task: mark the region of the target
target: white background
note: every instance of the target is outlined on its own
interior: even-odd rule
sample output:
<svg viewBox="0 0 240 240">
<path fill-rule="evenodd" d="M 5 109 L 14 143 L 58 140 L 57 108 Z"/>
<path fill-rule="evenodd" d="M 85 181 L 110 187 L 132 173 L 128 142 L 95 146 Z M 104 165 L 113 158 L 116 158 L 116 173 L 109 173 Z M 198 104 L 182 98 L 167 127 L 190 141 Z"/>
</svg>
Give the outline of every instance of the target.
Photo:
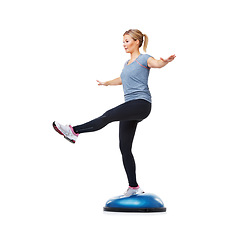
<svg viewBox="0 0 240 240">
<path fill-rule="evenodd" d="M 237 1 L 190 0 L 146 1 L 95 1 L 56 1 L 52 0 L 30 1 L 9 1 L 0 3 L 0 81 L 1 122 L 0 181 L 0 240 L 37 239 L 127 239 L 135 238 L 146 239 L 152 237 L 160 239 L 239 239 L 239 198 L 240 122 L 239 105 L 240 101 L 239 46 L 239 6 Z M 130 28 L 137 28 L 149 36 L 148 54 L 158 58 L 176 54 L 176 59 L 163 69 L 151 69 L 149 85 L 153 98 L 153 107 L 150 116 L 138 126 L 133 149 L 137 165 L 138 183 L 147 192 L 152 192 L 161 197 L 167 208 L 167 214 L 122 214 L 104 213 L 102 209 L 106 201 L 111 197 L 122 194 L 127 189 L 127 182 L 118 147 L 118 123 L 112 123 L 100 131 L 81 135 L 75 145 L 66 141 L 54 131 L 51 124 L 55 120 L 63 124 L 77 125 L 96 117 L 124 101 L 122 87 L 98 87 L 96 80 L 107 81 L 119 76 L 125 61 L 129 58 L 122 46 L 122 34 Z"/>
</svg>

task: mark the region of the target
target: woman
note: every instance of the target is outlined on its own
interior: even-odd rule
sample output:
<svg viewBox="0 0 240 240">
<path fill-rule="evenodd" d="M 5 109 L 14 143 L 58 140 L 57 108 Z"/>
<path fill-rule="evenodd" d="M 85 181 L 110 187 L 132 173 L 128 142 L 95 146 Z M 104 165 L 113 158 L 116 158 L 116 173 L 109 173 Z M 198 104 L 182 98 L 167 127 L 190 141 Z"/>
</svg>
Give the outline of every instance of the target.
<svg viewBox="0 0 240 240">
<path fill-rule="evenodd" d="M 87 123 L 72 127 L 70 124 L 65 126 L 60 124 L 55 121 L 53 124 L 54 129 L 68 140 L 74 144 L 80 133 L 91 132 L 99 130 L 108 124 L 115 121 L 119 121 L 120 123 L 119 129 L 120 149 L 122 155 L 123 163 L 127 175 L 129 186 L 125 194 L 127 196 L 144 193 L 138 185 L 136 178 L 135 167 L 135 161 L 131 150 L 135 133 L 138 123 L 144 119 L 150 114 L 151 108 L 151 95 L 148 86 L 148 79 L 150 68 L 160 68 L 165 66 L 175 58 L 175 54 L 166 59 L 161 58 L 158 60 L 147 54 L 141 54 L 139 49 L 144 42 L 143 49 L 146 52 L 148 41 L 148 37 L 140 31 L 136 29 L 130 29 L 123 34 L 123 46 L 127 54 L 130 53 L 131 57 L 125 64 L 120 77 L 110 81 L 103 82 L 97 81 L 99 86 L 123 85 L 125 103 L 122 104 L 106 112 L 101 116 Z"/>
</svg>

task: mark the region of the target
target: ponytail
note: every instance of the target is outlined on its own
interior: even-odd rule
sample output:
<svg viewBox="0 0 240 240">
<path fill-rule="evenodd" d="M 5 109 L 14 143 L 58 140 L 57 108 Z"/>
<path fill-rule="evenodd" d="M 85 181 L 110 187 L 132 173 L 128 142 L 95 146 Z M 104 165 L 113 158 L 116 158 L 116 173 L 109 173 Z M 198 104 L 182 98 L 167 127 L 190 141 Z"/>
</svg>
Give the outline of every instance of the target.
<svg viewBox="0 0 240 240">
<path fill-rule="evenodd" d="M 148 45 L 148 36 L 145 34 L 143 34 L 144 40 L 144 42 L 143 49 L 145 53 Z"/>
</svg>

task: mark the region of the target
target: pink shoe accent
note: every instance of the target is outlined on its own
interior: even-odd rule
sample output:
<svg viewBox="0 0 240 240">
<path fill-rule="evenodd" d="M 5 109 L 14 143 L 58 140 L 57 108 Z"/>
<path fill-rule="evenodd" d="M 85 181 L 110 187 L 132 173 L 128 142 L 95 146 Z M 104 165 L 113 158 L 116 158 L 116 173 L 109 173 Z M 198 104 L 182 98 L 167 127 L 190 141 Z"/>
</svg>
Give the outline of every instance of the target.
<svg viewBox="0 0 240 240">
<path fill-rule="evenodd" d="M 74 135 L 78 137 L 79 135 L 80 134 L 76 134 L 73 129 L 71 125 L 69 125 L 70 128 L 73 134 Z"/>
<path fill-rule="evenodd" d="M 135 187 L 128 186 L 131 187 L 129 188 L 136 190 L 140 188 L 139 186 Z"/>
<path fill-rule="evenodd" d="M 53 123 L 53 127 L 59 134 L 64 135 L 57 127 L 54 121 Z"/>
</svg>

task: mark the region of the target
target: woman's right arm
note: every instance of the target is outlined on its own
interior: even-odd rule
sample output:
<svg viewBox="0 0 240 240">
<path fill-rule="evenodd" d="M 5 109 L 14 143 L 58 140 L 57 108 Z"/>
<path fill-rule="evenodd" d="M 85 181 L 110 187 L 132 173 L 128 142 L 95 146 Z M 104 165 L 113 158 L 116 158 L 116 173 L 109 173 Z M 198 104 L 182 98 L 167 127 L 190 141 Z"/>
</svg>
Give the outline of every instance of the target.
<svg viewBox="0 0 240 240">
<path fill-rule="evenodd" d="M 117 78 L 109 81 L 103 82 L 98 81 L 100 80 L 95 80 L 97 81 L 99 86 L 111 86 L 118 85 L 122 85 L 122 81 L 120 77 Z"/>
</svg>

